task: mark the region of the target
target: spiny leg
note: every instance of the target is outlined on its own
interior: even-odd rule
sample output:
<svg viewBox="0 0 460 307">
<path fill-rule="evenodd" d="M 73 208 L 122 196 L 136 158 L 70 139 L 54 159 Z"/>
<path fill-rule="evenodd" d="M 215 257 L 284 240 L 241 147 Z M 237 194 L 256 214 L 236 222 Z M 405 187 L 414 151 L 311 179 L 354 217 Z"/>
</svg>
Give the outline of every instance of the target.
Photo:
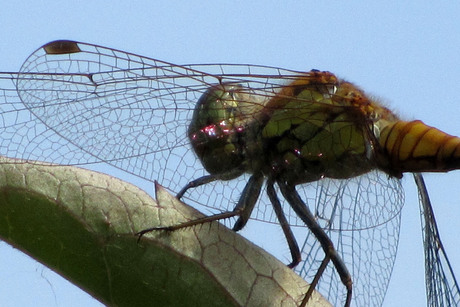
<svg viewBox="0 0 460 307">
<path fill-rule="evenodd" d="M 245 172 L 239 168 L 235 169 L 227 172 L 223 174 L 215 175 L 206 175 L 194 180 L 189 182 L 176 196 L 176 198 L 181 199 L 188 189 L 197 187 L 217 180 L 227 180 L 235 178 L 239 176 Z"/>
<path fill-rule="evenodd" d="M 239 200 L 237 205 L 234 210 L 240 210 L 239 218 L 238 219 L 233 227 L 233 231 L 238 231 L 242 229 L 246 224 L 252 212 L 259 197 L 264 178 L 262 174 L 255 174 L 251 176 L 251 177 L 245 187 Z"/>
<path fill-rule="evenodd" d="M 269 178 L 267 182 L 267 193 L 275 212 L 288 244 L 291 254 L 292 258 L 292 262 L 287 267 L 291 268 L 295 267 L 301 260 L 301 255 L 299 247 L 286 218 L 279 200 L 277 196 L 274 188 L 274 184 L 273 179 Z"/>
<path fill-rule="evenodd" d="M 236 216 L 240 216 L 240 217 L 235 224 L 233 230 L 238 231 L 245 225 L 251 214 L 258 199 L 263 181 L 263 175 L 259 174 L 251 176 L 243 191 L 241 196 L 237 204 L 233 210 L 215 214 L 210 216 L 207 216 L 175 225 L 158 227 L 150 227 L 135 234 L 139 236 L 139 239 L 145 234 L 152 231 L 157 231 L 161 230 L 166 231 L 174 231 L 183 228 L 229 218 Z M 200 185 L 217 179 L 210 176 L 205 176 L 198 179 L 192 184 L 189 183 L 181 192 L 185 192 L 188 188 Z M 198 185 L 194 185 L 195 183 L 199 183 Z"/>
<path fill-rule="evenodd" d="M 327 254 L 321 263 L 321 264 L 319 268 L 304 297 L 299 307 L 305 307 L 313 292 L 320 279 L 330 260 L 330 258 Z"/>
<path fill-rule="evenodd" d="M 182 188 L 176 196 L 176 198 L 180 200 L 184 194 L 185 194 L 188 189 L 197 187 L 214 181 L 220 179 L 216 176 L 212 175 L 206 175 L 208 176 L 203 176 L 199 178 L 189 182 L 184 188 Z"/>
<path fill-rule="evenodd" d="M 352 294 L 352 283 L 351 276 L 345 264 L 338 254 L 332 242 L 328 236 L 318 224 L 310 211 L 297 192 L 294 186 L 289 185 L 281 180 L 276 180 L 284 197 L 288 202 L 296 213 L 313 233 L 321 245 L 325 253 L 326 257 L 322 264 L 329 261 L 328 257 L 333 263 L 341 279 L 347 290 L 347 295 L 345 305 L 346 307 L 350 306 Z M 314 279 L 315 280 L 321 276 L 322 272 L 320 269 Z M 308 300 L 307 296 L 304 300 Z"/>
</svg>

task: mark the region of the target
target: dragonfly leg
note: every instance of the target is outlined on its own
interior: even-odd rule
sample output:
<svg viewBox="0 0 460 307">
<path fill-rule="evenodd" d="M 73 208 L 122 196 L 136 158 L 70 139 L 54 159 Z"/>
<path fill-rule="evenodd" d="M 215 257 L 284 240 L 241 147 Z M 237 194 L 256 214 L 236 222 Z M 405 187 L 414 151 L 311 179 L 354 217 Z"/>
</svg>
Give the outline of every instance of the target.
<svg viewBox="0 0 460 307">
<path fill-rule="evenodd" d="M 326 256 L 323 260 L 313 280 L 310 284 L 310 286 L 302 301 L 302 302 L 299 307 L 305 307 L 313 292 L 313 291 L 318 283 L 319 280 L 327 266 L 330 260 L 330 258 L 327 254 Z"/>
<path fill-rule="evenodd" d="M 306 225 L 315 236 L 321 245 L 327 258 L 330 258 L 340 277 L 347 290 L 347 294 L 345 306 L 350 306 L 352 293 L 352 283 L 351 276 L 345 264 L 335 249 L 331 240 L 324 231 L 317 223 L 314 217 L 297 192 L 294 186 L 292 186 L 281 180 L 277 180 L 277 183 L 285 199 L 286 199 L 298 216 Z"/>
<path fill-rule="evenodd" d="M 184 188 L 182 188 L 176 196 L 177 199 L 181 199 L 184 194 L 185 194 L 187 190 L 218 180 L 227 180 L 235 178 L 241 175 L 244 172 L 240 169 L 236 169 L 231 171 L 230 171 L 223 174 L 215 175 L 206 175 L 194 180 L 189 182 Z"/>
<path fill-rule="evenodd" d="M 237 231 L 243 228 L 249 218 L 258 199 L 264 178 L 262 174 L 261 174 L 251 176 L 243 191 L 242 195 L 234 209 L 234 210 L 215 214 L 210 216 L 207 216 L 171 226 L 150 227 L 135 234 L 139 236 L 139 240 L 146 233 L 154 231 L 174 231 L 179 229 L 193 226 L 219 220 L 239 216 L 239 218 L 235 224 L 233 230 Z M 205 176 L 189 183 L 177 196 L 182 196 L 185 191 L 189 188 L 201 185 L 217 179 L 212 176 Z"/>
<path fill-rule="evenodd" d="M 294 235 L 293 234 L 282 208 L 273 185 L 273 181 L 270 177 L 267 182 L 267 193 L 276 214 L 279 222 L 287 241 L 291 254 L 292 258 L 292 262 L 287 266 L 290 268 L 294 268 L 301 260 L 301 255 L 299 247 Z"/>
<path fill-rule="evenodd" d="M 211 182 L 220 179 L 216 176 L 212 175 L 207 175 L 205 176 L 204 176 L 189 182 L 184 188 L 182 188 L 176 196 L 176 198 L 180 200 L 182 197 L 186 192 L 188 190 L 191 188 L 194 188 Z"/>
<path fill-rule="evenodd" d="M 233 217 L 238 215 L 241 213 L 238 211 L 229 211 L 220 213 L 213 215 L 200 218 L 170 226 L 151 227 L 136 233 L 137 237 L 139 235 L 138 242 L 142 236 L 147 233 L 154 231 L 174 231 L 180 229 L 189 227 L 206 223 L 219 220 Z"/>
<path fill-rule="evenodd" d="M 234 210 L 240 212 L 238 219 L 233 227 L 233 231 L 238 231 L 242 229 L 246 224 L 252 212 L 259 197 L 264 178 L 262 174 L 254 174 L 249 180 L 245 187 L 239 200 Z"/>
</svg>

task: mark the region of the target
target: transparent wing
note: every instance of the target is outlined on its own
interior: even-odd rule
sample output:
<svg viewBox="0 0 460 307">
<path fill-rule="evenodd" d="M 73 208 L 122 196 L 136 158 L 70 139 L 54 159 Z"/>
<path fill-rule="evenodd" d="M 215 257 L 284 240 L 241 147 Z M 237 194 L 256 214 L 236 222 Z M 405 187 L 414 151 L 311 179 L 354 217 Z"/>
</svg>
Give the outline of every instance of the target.
<svg viewBox="0 0 460 307">
<path fill-rule="evenodd" d="M 392 178 L 378 170 L 365 175 L 345 180 L 325 180 L 318 182 L 312 191 L 317 193 L 317 200 L 327 199 L 316 207 L 319 224 L 324 228 L 334 244 L 337 251 L 349 269 L 353 282 L 353 293 L 352 306 L 381 306 L 387 290 L 395 260 L 399 238 L 400 222 L 400 212 L 388 220 L 384 209 L 385 203 L 402 208 L 404 201 L 404 196 L 400 180 Z M 306 232 L 302 250 L 302 256 L 303 262 L 296 268 L 297 272 L 307 280 L 312 280 L 324 256 L 324 252 L 316 239 L 310 232 Z M 346 291 L 334 266 L 329 266 L 321 277 L 318 287 L 319 292 L 326 296 L 333 306 L 343 306 L 346 296 Z M 346 231 L 352 227 L 361 229 L 358 231 Z M 384 222 L 376 225 L 374 219 Z M 377 212 L 378 208 L 376 204 L 380 204 L 381 212 Z M 326 208 L 328 212 L 317 212 Z M 296 233 L 297 238 L 302 235 Z"/>
<path fill-rule="evenodd" d="M 189 146 L 186 131 L 195 105 L 200 96 L 213 84 L 236 82 L 268 98 L 276 93 L 281 86 L 300 73 L 270 67 L 247 65 L 198 65 L 180 66 L 108 48 L 82 43 L 68 42 L 76 51 L 64 53 L 52 49 L 53 43 L 48 44 L 34 52 L 26 61 L 18 74 L 2 74 L 3 99 L 2 112 L 7 138 L 3 138 L 2 154 L 30 160 L 43 160 L 61 164 L 83 164 L 104 162 L 147 180 L 156 180 L 176 193 L 189 181 L 206 174 Z M 12 118 L 10 114 L 19 110 L 21 114 Z"/>
<path fill-rule="evenodd" d="M 189 146 L 186 131 L 196 103 L 200 96 L 212 85 L 223 83 L 237 83 L 251 90 L 251 94 L 262 96 L 267 99 L 274 96 L 283 85 L 304 73 L 272 67 L 252 65 L 217 64 L 181 66 L 101 46 L 66 41 L 68 45 L 65 52 L 55 48 L 60 42 L 49 43 L 38 49 L 26 60 L 18 74 L 10 73 L 1 74 L 3 94 L 2 114 L 6 136 L 2 141 L 1 154 L 31 160 L 40 160 L 69 165 L 80 165 L 103 162 L 150 181 L 156 180 L 176 193 L 191 180 L 204 175 L 205 171 Z M 188 195 L 191 201 L 213 208 L 228 210 L 238 198 L 241 184 L 247 180 L 243 178 L 230 182 L 218 182 L 213 185 L 214 193 L 199 191 Z M 276 222 L 273 214 L 269 214 L 262 207 L 254 218 L 267 221 Z M 375 220 L 378 225 L 398 213 L 400 208 L 396 205 L 388 209 L 388 215 L 382 220 Z M 304 226 L 291 213 L 292 225 Z M 237 192 L 227 192 L 229 184 Z M 382 210 L 378 204 L 376 211 Z M 222 198 L 230 200 L 222 202 Z M 368 223 L 364 228 L 372 226 Z"/>
<path fill-rule="evenodd" d="M 436 307 L 441 306 L 460 306 L 460 288 L 455 276 L 440 238 L 434 214 L 424 181 L 421 174 L 415 173 L 414 177 L 419 193 L 419 200 L 421 216 L 422 230 L 424 244 L 425 258 L 426 289 L 428 306 Z"/>
<path fill-rule="evenodd" d="M 273 77 L 250 77 L 246 80 L 230 75 L 223 75 L 224 66 L 218 65 L 204 66 L 215 74 L 199 72 L 190 67 L 178 66 L 172 64 L 98 46 L 80 43 L 75 44 L 79 51 L 71 53 L 49 53 L 46 46 L 33 53 L 21 68 L 20 73 L 14 81 L 20 99 L 24 105 L 45 126 L 73 145 L 72 149 L 55 152 L 51 157 L 45 149 L 34 148 L 21 153 L 23 158 L 42 158 L 64 164 L 81 164 L 103 161 L 128 172 L 149 180 L 157 179 L 166 180 L 161 183 L 175 191 L 186 185 L 185 174 L 202 169 L 196 162 L 188 166 L 187 161 L 196 161 L 187 144 L 186 131 L 195 103 L 204 91 L 213 84 L 236 81 L 254 89 L 264 87 L 266 93 L 281 85 L 272 82 L 282 81 L 280 70 L 261 67 L 244 67 L 247 74 L 253 69 L 268 70 L 264 74 Z M 158 161 L 167 161 L 166 165 L 157 165 Z M 284 78 L 288 77 L 286 70 Z M 88 161 L 88 155 L 93 157 Z"/>
<path fill-rule="evenodd" d="M 177 65 L 108 48 L 82 43 L 69 42 L 74 49 L 64 53 L 48 44 L 34 52 L 24 64 L 19 73 L 0 73 L 1 106 L 1 130 L 0 153 L 12 157 L 71 165 L 83 165 L 93 163 L 105 163 L 150 181 L 156 180 L 176 193 L 190 181 L 207 174 L 189 146 L 186 133 L 195 105 L 200 96 L 212 85 L 230 82 L 239 84 L 265 99 L 270 99 L 286 84 L 302 73 L 272 67 L 249 65 Z M 393 263 L 399 232 L 399 215 L 402 205 L 402 194 L 398 181 L 377 172 L 347 180 L 323 180 L 298 187 L 299 192 L 309 207 L 314 209 L 320 224 L 327 229 L 340 253 L 351 269 L 356 289 L 354 298 L 368 306 L 381 301 L 386 290 Z M 242 188 L 248 179 L 246 175 L 235 180 L 214 182 L 190 191 L 187 196 L 192 204 L 205 207 L 208 213 L 232 209 L 240 196 Z M 298 242 L 304 242 L 303 255 L 305 262 L 298 270 L 306 279 L 316 272 L 317 261 L 323 259 L 322 249 L 287 204 L 284 206 L 290 225 L 297 226 Z M 278 222 L 265 195 L 260 198 L 253 215 L 254 219 L 274 223 Z M 322 291 L 340 298 L 341 285 L 334 283 L 338 280 L 331 269 L 320 285 Z"/>
</svg>

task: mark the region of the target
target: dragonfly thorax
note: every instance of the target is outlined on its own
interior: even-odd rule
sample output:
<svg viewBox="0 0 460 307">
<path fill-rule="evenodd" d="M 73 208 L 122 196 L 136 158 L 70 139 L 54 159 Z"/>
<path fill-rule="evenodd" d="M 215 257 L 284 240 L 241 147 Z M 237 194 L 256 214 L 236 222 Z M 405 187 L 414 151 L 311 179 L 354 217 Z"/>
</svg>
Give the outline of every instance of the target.
<svg viewBox="0 0 460 307">
<path fill-rule="evenodd" d="M 264 154 L 269 156 L 268 160 L 270 164 L 272 175 L 289 184 L 294 185 L 315 181 L 325 177 L 338 179 L 354 177 L 379 167 L 376 156 L 379 149 L 377 144 L 378 136 L 374 134 L 383 118 L 390 117 L 386 109 L 368 98 L 360 89 L 345 81 L 340 80 L 332 74 L 327 72 L 311 71 L 308 75 L 299 77 L 286 87 L 274 98 L 265 105 L 269 116 L 261 132 L 261 139 L 264 144 Z"/>
</svg>

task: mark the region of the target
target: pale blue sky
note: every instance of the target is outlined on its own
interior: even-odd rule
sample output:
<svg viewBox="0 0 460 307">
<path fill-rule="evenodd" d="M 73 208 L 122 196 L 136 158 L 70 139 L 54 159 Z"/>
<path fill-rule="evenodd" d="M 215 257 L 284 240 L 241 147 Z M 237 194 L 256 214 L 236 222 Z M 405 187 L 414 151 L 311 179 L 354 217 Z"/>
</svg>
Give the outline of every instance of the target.
<svg viewBox="0 0 460 307">
<path fill-rule="evenodd" d="M 330 71 L 357 84 L 369 92 L 381 98 L 403 117 L 409 119 L 420 119 L 449 133 L 460 135 L 460 101 L 458 75 L 460 67 L 460 2 L 388 1 L 377 4 L 361 1 L 284 1 L 282 5 L 277 1 L 234 1 L 224 4 L 219 1 L 194 4 L 190 1 L 171 1 L 154 4 L 150 1 L 111 2 L 101 1 L 62 2 L 48 1 L 5 1 L 0 12 L 0 71 L 15 71 L 36 48 L 49 41 L 63 38 L 94 43 L 176 63 L 202 63 L 217 62 L 263 64 L 299 70 L 321 69 Z M 0 242 L 0 301 L 2 306 L 97 306 L 99 303 L 26 256 Z M 416 191 L 410 176 L 405 176 L 406 203 L 403 213 L 400 247 L 385 306 L 424 306 L 425 302 L 422 245 Z M 426 175 L 427 182 L 443 241 L 458 277 L 460 277 L 460 253 L 458 249 L 458 222 L 460 218 L 460 173 Z M 284 255 L 288 255 L 287 247 L 280 240 L 280 247 Z"/>
</svg>

